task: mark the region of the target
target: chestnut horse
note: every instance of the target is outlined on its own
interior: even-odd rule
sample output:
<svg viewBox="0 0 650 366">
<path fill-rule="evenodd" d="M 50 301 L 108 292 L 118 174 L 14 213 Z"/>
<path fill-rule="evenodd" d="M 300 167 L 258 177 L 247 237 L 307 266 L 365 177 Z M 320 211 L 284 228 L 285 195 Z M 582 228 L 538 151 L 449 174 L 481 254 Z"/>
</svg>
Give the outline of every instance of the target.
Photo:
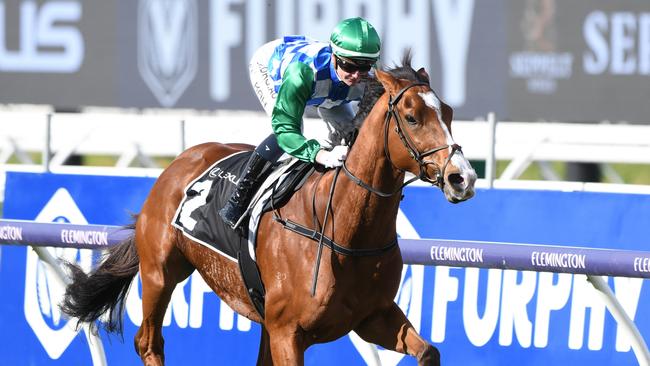
<svg viewBox="0 0 650 366">
<path fill-rule="evenodd" d="M 215 293 L 235 311 L 262 325 L 258 365 L 303 365 L 305 350 L 311 345 L 335 340 L 354 330 L 364 340 L 391 350 L 415 356 L 419 365 L 440 365 L 440 353 L 419 335 L 394 300 L 400 281 L 403 262 L 397 242 L 396 219 L 406 172 L 440 187 L 449 201 L 455 203 L 473 197 L 476 174 L 451 136 L 452 109 L 441 101 L 429 86 L 428 76 L 424 70 L 414 71 L 407 55 L 402 66 L 390 71 L 377 70 L 359 110 L 365 118 L 355 143 L 350 149 L 343 175 L 334 170 L 313 174 L 287 204 L 278 209 L 282 218 L 309 226 L 314 208 L 319 222 L 324 223 L 324 234 L 346 250 L 323 249 L 321 259 L 318 245 L 312 240 L 283 228 L 269 212 L 261 218 L 256 251 L 257 261 L 266 293 L 264 318 L 258 314 L 250 300 L 236 263 L 185 237 L 170 224 L 187 185 L 216 161 L 250 146 L 207 143 L 190 148 L 177 157 L 156 181 L 136 220 L 134 237 L 110 249 L 104 262 L 89 276 L 72 265 L 73 283 L 68 287 L 62 308 L 66 313 L 82 322 L 93 322 L 106 312 L 110 312 L 110 321 L 103 326 L 110 331 L 122 331 L 123 300 L 138 269 L 141 275 L 143 319 L 134 341 L 136 351 L 145 365 L 164 365 L 162 326 L 164 315 L 174 288 L 196 269 Z M 317 257 L 319 265 L 316 292 L 312 295 L 312 278 Z"/>
</svg>

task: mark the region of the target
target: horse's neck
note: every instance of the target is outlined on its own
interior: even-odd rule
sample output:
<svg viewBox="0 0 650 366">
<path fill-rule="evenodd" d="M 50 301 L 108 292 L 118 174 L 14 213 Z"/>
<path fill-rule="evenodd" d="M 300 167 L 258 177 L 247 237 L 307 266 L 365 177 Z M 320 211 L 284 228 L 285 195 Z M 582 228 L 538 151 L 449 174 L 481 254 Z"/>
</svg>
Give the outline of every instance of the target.
<svg viewBox="0 0 650 366">
<path fill-rule="evenodd" d="M 346 161 L 347 167 L 359 178 L 364 182 L 376 189 L 385 192 L 392 192 L 399 188 L 404 176 L 403 172 L 396 170 L 391 162 L 386 155 L 385 146 L 385 109 L 380 106 L 384 104 L 383 99 L 378 102 L 380 105 L 373 109 L 364 122 L 360 131 L 357 139 Z"/>
<path fill-rule="evenodd" d="M 385 105 L 383 98 L 366 118 L 355 143 L 346 161 L 346 165 L 351 172 L 363 182 L 375 189 L 384 192 L 393 192 L 399 188 L 404 178 L 404 173 L 395 170 L 384 151 L 384 125 Z M 360 186 L 342 174 L 336 188 L 340 193 L 335 206 L 349 225 L 357 225 L 359 234 L 374 236 L 388 242 L 395 234 L 395 219 L 398 211 L 401 193 L 385 198 L 379 196 Z M 380 242 L 373 242 L 370 246 L 377 246 Z"/>
</svg>

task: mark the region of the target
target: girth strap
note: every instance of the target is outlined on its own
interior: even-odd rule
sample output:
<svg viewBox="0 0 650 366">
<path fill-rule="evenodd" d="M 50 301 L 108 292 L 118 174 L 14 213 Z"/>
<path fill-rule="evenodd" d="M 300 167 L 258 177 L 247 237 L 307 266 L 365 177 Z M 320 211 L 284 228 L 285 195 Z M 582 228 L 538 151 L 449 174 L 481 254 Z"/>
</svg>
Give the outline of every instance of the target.
<svg viewBox="0 0 650 366">
<path fill-rule="evenodd" d="M 276 217 L 275 220 L 282 224 L 284 228 L 291 231 L 306 237 L 317 242 L 321 242 L 321 235 L 322 237 L 322 244 L 326 246 L 335 252 L 342 255 L 355 257 L 376 256 L 386 253 L 398 245 L 398 241 L 396 237 L 387 245 L 381 248 L 365 249 L 350 249 L 342 246 L 336 243 L 331 239 L 317 231 L 306 227 L 290 220 L 283 220 Z"/>
</svg>

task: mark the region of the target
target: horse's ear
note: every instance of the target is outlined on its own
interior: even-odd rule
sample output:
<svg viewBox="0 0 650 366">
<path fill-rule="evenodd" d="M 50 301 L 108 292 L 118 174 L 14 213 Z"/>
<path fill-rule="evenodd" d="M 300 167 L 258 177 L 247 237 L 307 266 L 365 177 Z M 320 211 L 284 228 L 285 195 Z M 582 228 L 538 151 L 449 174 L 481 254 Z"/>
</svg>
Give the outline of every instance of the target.
<svg viewBox="0 0 650 366">
<path fill-rule="evenodd" d="M 424 68 L 420 68 L 417 72 L 418 75 L 429 84 L 430 83 L 430 79 L 428 74 Z"/>
<path fill-rule="evenodd" d="M 441 111 L 443 115 L 444 116 L 441 116 L 443 120 L 444 121 L 449 124 L 452 122 L 454 113 L 452 108 L 448 105 L 442 101 L 441 106 Z"/>
<path fill-rule="evenodd" d="M 396 79 L 390 74 L 386 72 L 380 70 L 376 70 L 375 73 L 376 77 L 381 83 L 386 91 L 394 95 L 400 88 L 398 83 Z"/>
</svg>

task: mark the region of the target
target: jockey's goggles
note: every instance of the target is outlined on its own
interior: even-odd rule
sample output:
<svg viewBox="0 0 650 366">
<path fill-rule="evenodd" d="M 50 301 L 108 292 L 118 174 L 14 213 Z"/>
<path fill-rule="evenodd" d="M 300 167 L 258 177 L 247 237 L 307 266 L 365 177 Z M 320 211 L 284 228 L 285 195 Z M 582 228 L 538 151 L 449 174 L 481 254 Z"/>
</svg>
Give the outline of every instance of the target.
<svg viewBox="0 0 650 366">
<path fill-rule="evenodd" d="M 350 73 L 360 72 L 361 73 L 365 73 L 369 72 L 372 67 L 374 66 L 375 62 L 374 60 L 365 60 L 357 59 L 353 60 L 334 55 L 338 66 L 344 71 Z"/>
</svg>

